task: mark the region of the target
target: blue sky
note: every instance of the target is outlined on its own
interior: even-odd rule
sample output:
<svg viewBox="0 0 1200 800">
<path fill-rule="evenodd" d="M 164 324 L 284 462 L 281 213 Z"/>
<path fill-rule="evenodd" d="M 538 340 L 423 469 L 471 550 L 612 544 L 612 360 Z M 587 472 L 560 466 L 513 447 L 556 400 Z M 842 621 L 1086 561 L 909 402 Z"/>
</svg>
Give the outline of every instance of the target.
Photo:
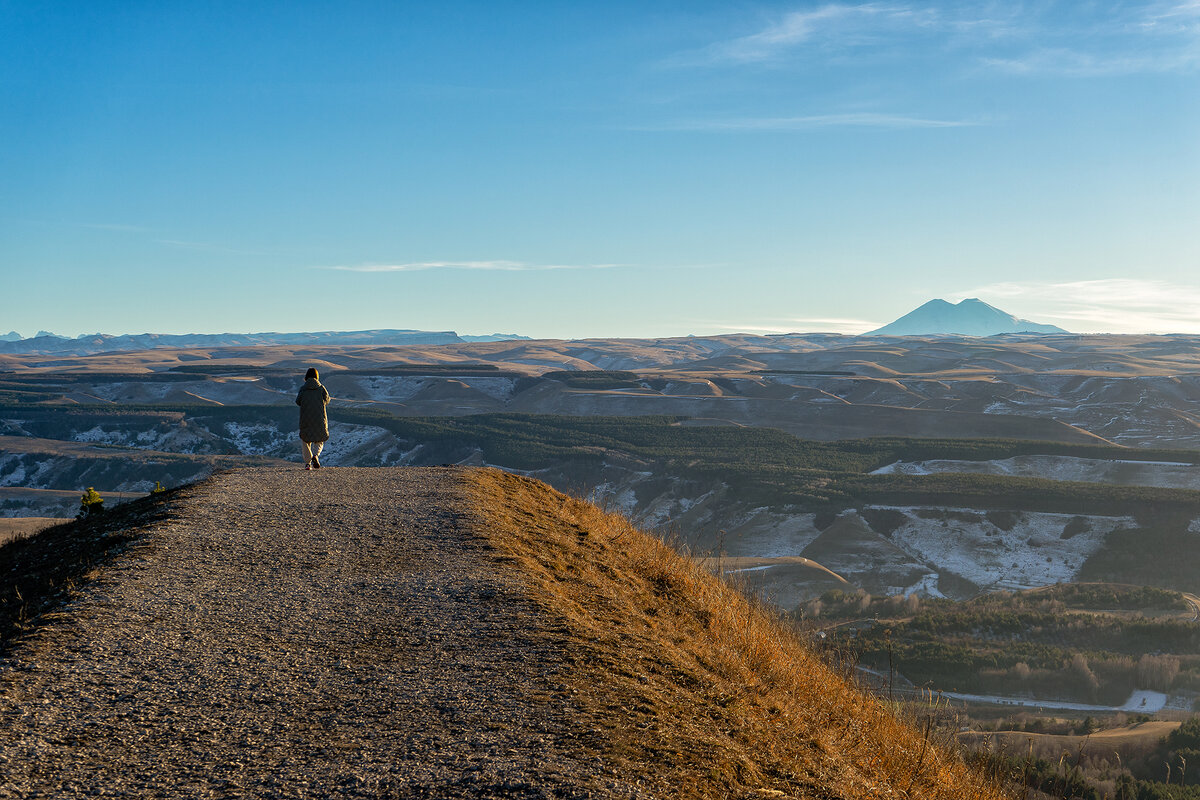
<svg viewBox="0 0 1200 800">
<path fill-rule="evenodd" d="M 933 298 L 979 297 L 1018 315 L 1081 331 L 1200 333 L 1200 2 L 1096 3 L 513 2 L 49 3 L 0 1 L 0 271 L 5 297 L 0 328 L 65 334 L 410 328 L 555 337 L 687 335 L 743 331 L 864 331 Z"/>
</svg>

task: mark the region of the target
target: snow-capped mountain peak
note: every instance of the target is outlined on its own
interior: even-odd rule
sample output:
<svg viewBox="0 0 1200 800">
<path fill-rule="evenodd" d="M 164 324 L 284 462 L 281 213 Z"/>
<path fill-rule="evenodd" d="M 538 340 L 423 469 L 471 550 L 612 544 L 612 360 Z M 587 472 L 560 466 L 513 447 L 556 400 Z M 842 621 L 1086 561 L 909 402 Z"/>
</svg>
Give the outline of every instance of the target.
<svg viewBox="0 0 1200 800">
<path fill-rule="evenodd" d="M 924 335 L 944 335 L 989 336 L 1008 333 L 1069 333 L 1063 329 L 1053 325 L 1038 323 L 1018 318 L 977 298 L 967 298 L 955 304 L 939 298 L 931 300 L 887 325 L 869 332 L 865 335 L 917 336 Z"/>
</svg>

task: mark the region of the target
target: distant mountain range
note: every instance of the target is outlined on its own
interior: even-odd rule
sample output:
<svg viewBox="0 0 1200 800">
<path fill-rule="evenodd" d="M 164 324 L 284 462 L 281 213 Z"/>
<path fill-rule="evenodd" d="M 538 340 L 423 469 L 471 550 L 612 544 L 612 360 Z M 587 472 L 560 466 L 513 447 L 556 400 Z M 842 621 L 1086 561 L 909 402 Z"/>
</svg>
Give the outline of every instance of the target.
<svg viewBox="0 0 1200 800">
<path fill-rule="evenodd" d="M 66 356 L 166 348 L 210 348 L 234 346 L 294 345 L 442 345 L 511 340 L 528 340 L 532 338 L 516 334 L 460 335 L 453 331 L 425 331 L 406 329 L 377 329 L 373 330 L 282 333 L 159 334 L 113 335 L 100 333 L 68 338 L 44 330 L 29 338 L 22 338 L 16 331 L 0 335 L 0 354 L 60 354 Z M 935 335 L 990 336 L 1009 333 L 1069 333 L 1058 326 L 1022 320 L 974 297 L 955 304 L 936 298 L 885 326 L 862 335 L 870 336 L 912 336 Z"/>
<path fill-rule="evenodd" d="M 15 332 L 0 337 L 0 353 L 52 353 L 66 355 L 84 355 L 105 352 L 133 351 L 157 348 L 177 348 L 276 345 L 432 345 L 511 340 L 526 340 L 531 338 L 514 334 L 460 335 L 452 331 L 432 332 L 428 331 L 382 329 L 376 330 L 341 332 L 262 333 L 240 334 L 233 333 L 168 335 L 164 334 L 112 335 L 99 333 L 71 339 L 42 330 L 33 338 L 23 339 Z"/>
<path fill-rule="evenodd" d="M 1070 332 L 1056 326 L 1033 322 L 1016 317 L 976 298 L 969 298 L 953 304 L 941 299 L 932 300 L 885 326 L 868 332 L 863 335 L 882 336 L 958 335 L 980 337 L 1011 333 L 1063 334 Z"/>
</svg>

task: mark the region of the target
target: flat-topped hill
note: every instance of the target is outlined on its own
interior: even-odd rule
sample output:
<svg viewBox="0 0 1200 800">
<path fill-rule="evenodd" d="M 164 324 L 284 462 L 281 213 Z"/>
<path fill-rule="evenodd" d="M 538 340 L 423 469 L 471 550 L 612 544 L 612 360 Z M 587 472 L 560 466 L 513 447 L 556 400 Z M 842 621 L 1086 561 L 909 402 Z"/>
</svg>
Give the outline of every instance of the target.
<svg viewBox="0 0 1200 800">
<path fill-rule="evenodd" d="M 599 797 L 1000 798 L 1000 794 L 825 667 L 792 635 L 702 568 L 613 516 L 531 480 L 498 471 L 450 468 L 302 470 L 272 467 L 225 472 L 156 500 L 132 502 L 104 518 L 60 527 L 0 549 L 0 622 L 25 634 L 9 642 L 0 670 L 0 797 L 137 796 L 260 797 Z"/>
</svg>

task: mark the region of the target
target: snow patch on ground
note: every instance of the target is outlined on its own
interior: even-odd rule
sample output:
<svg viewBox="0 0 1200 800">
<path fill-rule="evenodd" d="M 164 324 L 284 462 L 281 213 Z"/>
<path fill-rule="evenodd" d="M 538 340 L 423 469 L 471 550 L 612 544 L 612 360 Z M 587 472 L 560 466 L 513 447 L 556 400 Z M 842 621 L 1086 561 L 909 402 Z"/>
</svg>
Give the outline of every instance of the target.
<svg viewBox="0 0 1200 800">
<path fill-rule="evenodd" d="M 200 437 L 185 428 L 170 426 L 157 426 L 140 430 L 128 429 L 106 429 L 101 425 L 97 425 L 87 430 L 75 432 L 70 438 L 76 442 L 95 443 L 149 450 L 183 453 L 191 453 L 206 449 Z"/>
<path fill-rule="evenodd" d="M 516 382 L 514 378 L 500 377 L 471 377 L 464 380 L 470 387 L 494 399 L 502 401 L 508 400 L 512 396 Z"/>
<path fill-rule="evenodd" d="M 0 486 L 24 486 L 26 482 L 26 471 L 24 466 L 16 456 L 6 454 L 0 456 Z"/>
<path fill-rule="evenodd" d="M 1157 713 L 1167 704 L 1167 695 L 1159 692 L 1144 690 L 1135 690 L 1125 704 L 1120 707 L 1095 705 L 1064 701 L 1016 697 L 1009 697 L 952 692 L 939 692 L 943 697 L 970 702 L 1082 711 L 1109 712 L 1119 711 L 1145 713 Z"/>
<path fill-rule="evenodd" d="M 418 448 L 406 451 L 392 433 L 380 427 L 333 422 L 329 425 L 330 436 L 321 453 L 321 464 L 331 466 L 391 466 L 400 463 L 407 456 L 411 456 Z M 265 455 L 298 461 L 302 459 L 301 443 L 296 432 L 290 429 L 282 431 L 272 423 L 259 423 L 249 424 L 230 422 L 223 425 L 224 436 L 242 453 L 249 455 Z"/>
<path fill-rule="evenodd" d="M 333 422 L 330 426 L 330 438 L 322 454 L 321 461 L 331 466 L 390 466 L 398 463 L 404 452 L 395 436 L 384 428 Z"/>
<path fill-rule="evenodd" d="M 104 430 L 101 426 L 98 425 L 86 431 L 76 432 L 72 437 L 73 441 L 92 443 L 100 443 L 114 445 L 122 445 L 126 444 L 129 437 L 125 432 L 111 431 Z"/>
<path fill-rule="evenodd" d="M 1024 589 L 1072 580 L 1088 557 L 1101 548 L 1108 534 L 1119 528 L 1137 528 L 1132 517 L 1087 516 L 1036 512 L 1015 512 L 1008 531 L 994 523 L 986 512 L 977 510 L 887 506 L 876 506 L 900 511 L 908 519 L 891 534 L 891 541 L 916 558 L 940 571 L 950 571 L 983 588 L 998 589 Z"/>
<path fill-rule="evenodd" d="M 51 488 L 49 481 L 55 470 L 56 463 L 61 464 L 61 459 L 51 458 L 36 462 L 32 469 L 28 468 L 26 462 L 33 457 L 26 454 L 7 453 L 0 455 L 0 486 L 32 488 L 34 489 Z"/>
<path fill-rule="evenodd" d="M 223 427 L 226 437 L 243 455 L 278 455 L 289 439 L 293 442 L 295 453 L 299 453 L 299 438 L 293 434 L 286 436 L 273 424 L 265 423 L 248 424 L 236 422 L 226 422 Z"/>
<path fill-rule="evenodd" d="M 182 384 L 174 382 L 165 382 L 140 381 L 138 382 L 116 382 L 104 384 L 97 384 L 89 387 L 90 393 L 102 399 L 112 402 L 147 402 L 164 399 L 170 394 L 179 390 Z M 187 386 L 194 388 L 195 384 L 188 381 Z"/>
<path fill-rule="evenodd" d="M 939 576 L 936 574 L 927 574 L 918 581 L 900 592 L 900 594 L 906 595 L 916 594 L 921 597 L 944 598 L 945 596 L 939 589 L 938 584 Z"/>
<path fill-rule="evenodd" d="M 364 394 L 373 401 L 404 401 L 411 398 L 424 388 L 431 380 L 427 378 L 408 376 L 365 376 L 358 379 L 357 383 Z"/>
<path fill-rule="evenodd" d="M 914 462 L 897 462 L 878 469 L 873 474 L 927 475 L 937 473 L 963 473 L 1033 477 L 1055 480 L 1175 488 L 1200 489 L 1200 465 L 1177 462 L 1153 462 L 1095 459 L 1047 455 L 1030 455 L 990 461 L 934 460 Z"/>
<path fill-rule="evenodd" d="M 815 524 L 816 515 L 812 513 L 788 513 L 760 506 L 729 520 L 724 546 L 728 555 L 773 558 L 799 555 L 820 533 Z"/>
</svg>

